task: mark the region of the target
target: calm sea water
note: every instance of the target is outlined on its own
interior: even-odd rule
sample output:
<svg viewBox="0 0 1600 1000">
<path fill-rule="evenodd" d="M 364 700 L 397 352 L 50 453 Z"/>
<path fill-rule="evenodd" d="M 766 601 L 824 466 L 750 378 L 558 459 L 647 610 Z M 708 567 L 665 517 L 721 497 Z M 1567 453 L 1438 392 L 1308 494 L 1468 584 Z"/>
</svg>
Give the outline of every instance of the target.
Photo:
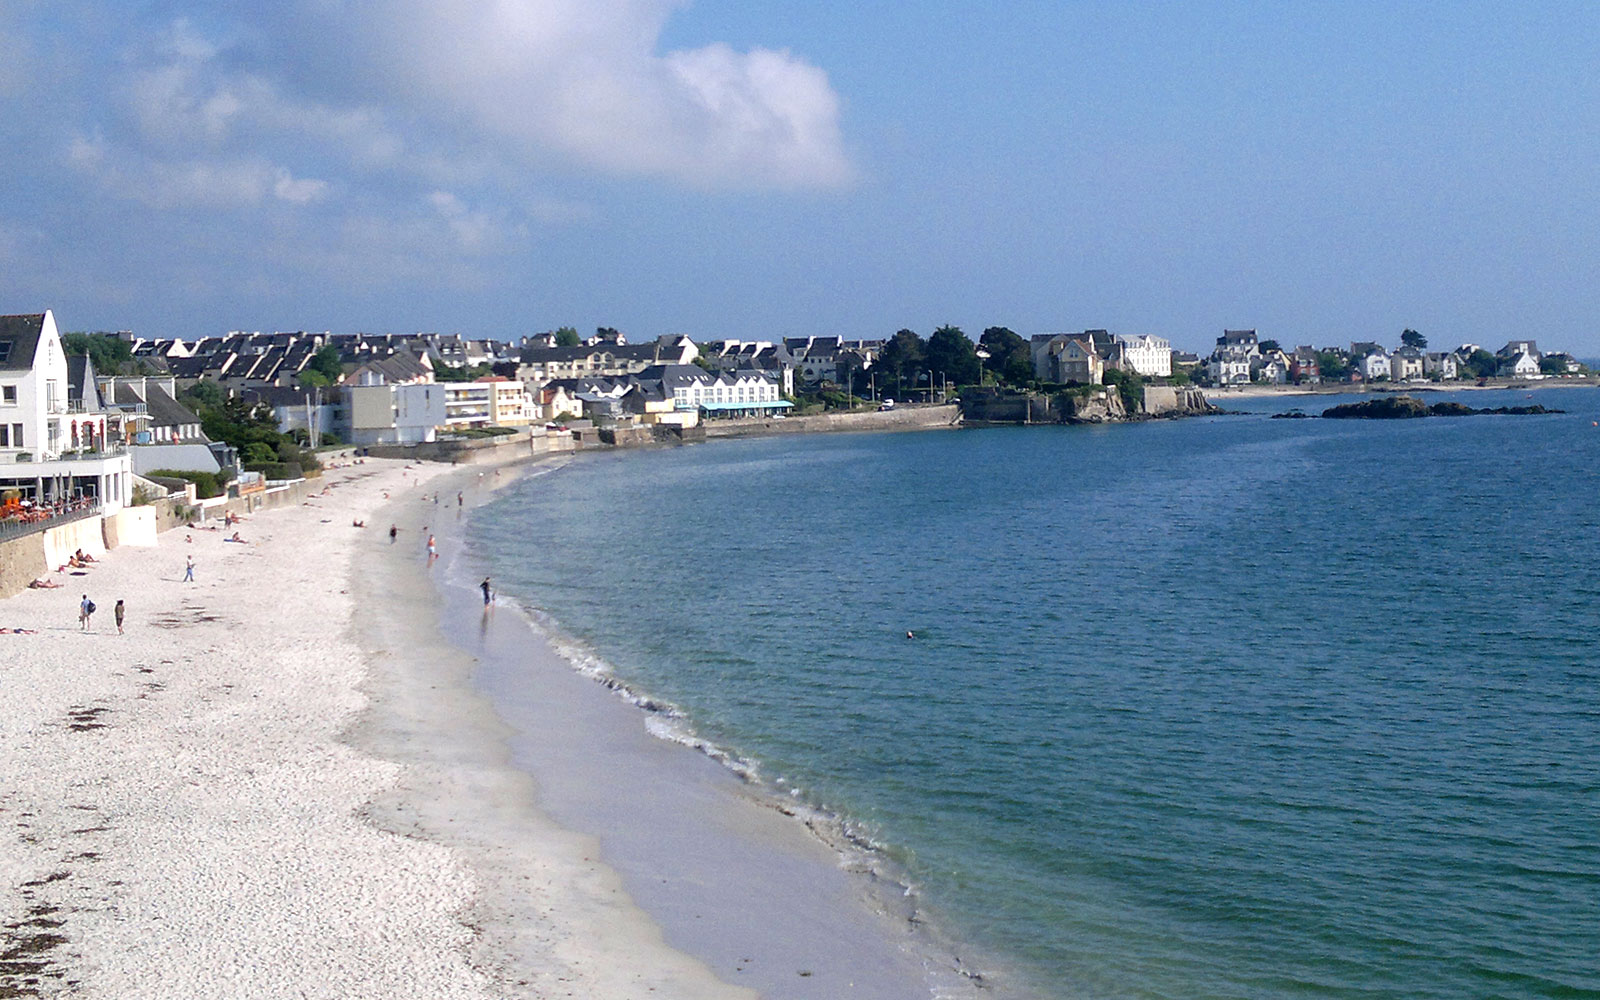
<svg viewBox="0 0 1600 1000">
<path fill-rule="evenodd" d="M 1013 987 L 1050 997 L 1600 997 L 1600 427 L 1600 389 L 1539 391 L 1568 415 L 1359 422 L 1266 420 L 1266 412 L 1328 401 L 1232 401 L 1251 415 L 1107 428 L 1041 428 L 763 439 L 589 458 L 514 488 L 476 514 L 469 529 L 506 593 L 539 608 L 641 690 L 680 705 L 697 734 L 756 762 L 764 778 L 843 815 L 899 862 L 941 920 L 996 961 Z M 1526 401 L 1519 393 L 1454 396 L 1477 406 Z"/>
</svg>

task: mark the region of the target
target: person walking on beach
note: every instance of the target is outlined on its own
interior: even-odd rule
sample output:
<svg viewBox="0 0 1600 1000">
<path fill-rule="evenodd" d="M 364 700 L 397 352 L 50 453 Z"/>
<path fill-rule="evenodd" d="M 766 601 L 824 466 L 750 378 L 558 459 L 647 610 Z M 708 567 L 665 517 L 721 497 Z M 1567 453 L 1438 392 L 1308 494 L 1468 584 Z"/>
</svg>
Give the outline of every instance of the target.
<svg viewBox="0 0 1600 1000">
<path fill-rule="evenodd" d="M 114 618 L 118 635 L 124 634 L 124 629 L 125 607 L 123 599 L 118 599 L 114 607 Z"/>
<path fill-rule="evenodd" d="M 430 534 L 427 539 L 426 546 L 429 566 L 437 557 L 437 549 L 434 535 Z"/>
<path fill-rule="evenodd" d="M 462 492 L 458 491 L 457 498 L 458 504 L 458 508 L 463 506 L 464 502 L 464 497 Z"/>
<path fill-rule="evenodd" d="M 395 543 L 398 531 L 397 525 L 392 523 L 389 532 L 389 536 L 391 545 Z"/>
<path fill-rule="evenodd" d="M 90 631 L 90 625 L 91 617 L 95 610 L 95 604 L 88 598 L 87 594 L 83 594 L 80 604 L 80 626 L 82 631 Z"/>
<path fill-rule="evenodd" d="M 195 564 L 192 556 L 186 556 L 186 562 L 185 575 L 182 582 L 194 582 L 194 570 Z"/>
<path fill-rule="evenodd" d="M 485 607 L 491 606 L 492 600 L 492 591 L 490 578 L 486 577 L 480 585 L 483 595 L 483 599 Z"/>
</svg>

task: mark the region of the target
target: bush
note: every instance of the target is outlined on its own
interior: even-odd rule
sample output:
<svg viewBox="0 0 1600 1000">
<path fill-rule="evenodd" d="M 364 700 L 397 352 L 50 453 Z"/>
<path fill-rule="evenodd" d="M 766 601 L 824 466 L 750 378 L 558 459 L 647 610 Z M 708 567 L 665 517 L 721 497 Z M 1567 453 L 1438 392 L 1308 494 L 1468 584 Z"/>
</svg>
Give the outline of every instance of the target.
<svg viewBox="0 0 1600 1000">
<path fill-rule="evenodd" d="M 297 463 L 273 462 L 246 463 L 244 467 L 246 471 L 261 473 L 267 480 L 287 480 L 303 478 L 304 474 L 303 467 Z"/>
<path fill-rule="evenodd" d="M 211 472 L 197 471 L 159 469 L 147 474 L 145 478 L 179 480 L 195 484 L 197 499 L 207 499 L 222 496 L 223 488 L 216 474 Z"/>
</svg>

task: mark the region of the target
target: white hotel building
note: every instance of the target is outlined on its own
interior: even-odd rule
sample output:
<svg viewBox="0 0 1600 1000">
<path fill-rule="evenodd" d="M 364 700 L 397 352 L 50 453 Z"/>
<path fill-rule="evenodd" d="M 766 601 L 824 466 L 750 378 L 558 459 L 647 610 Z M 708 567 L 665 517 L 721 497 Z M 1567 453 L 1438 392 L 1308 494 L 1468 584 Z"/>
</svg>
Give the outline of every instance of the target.
<svg viewBox="0 0 1600 1000">
<path fill-rule="evenodd" d="M 1172 374 L 1171 359 L 1172 353 L 1169 339 L 1146 335 L 1119 335 L 1115 336 L 1122 349 L 1125 362 L 1139 375 L 1149 377 L 1166 377 Z"/>
<path fill-rule="evenodd" d="M 98 504 L 103 513 L 111 513 L 130 503 L 132 495 L 132 467 L 124 442 L 108 438 L 106 411 L 85 360 L 80 359 L 85 375 L 74 399 L 68 364 L 52 312 L 39 314 L 0 316 L 0 496 L 11 495 L 39 504 L 82 501 Z"/>
</svg>

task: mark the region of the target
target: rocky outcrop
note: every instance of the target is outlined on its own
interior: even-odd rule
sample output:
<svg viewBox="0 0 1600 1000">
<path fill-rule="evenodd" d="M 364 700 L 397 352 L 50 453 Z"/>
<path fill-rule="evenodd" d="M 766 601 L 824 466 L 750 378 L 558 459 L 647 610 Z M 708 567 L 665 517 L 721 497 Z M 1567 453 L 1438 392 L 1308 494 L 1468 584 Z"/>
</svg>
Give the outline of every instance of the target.
<svg viewBox="0 0 1600 1000">
<path fill-rule="evenodd" d="M 1411 396 L 1398 396 L 1340 405 L 1324 410 L 1322 417 L 1332 419 L 1407 419 L 1436 416 L 1507 415 L 1527 415 L 1558 414 L 1564 411 L 1545 408 L 1541 405 L 1502 407 L 1476 409 L 1457 402 L 1445 402 L 1429 405 Z"/>
<path fill-rule="evenodd" d="M 1145 385 L 1139 403 L 1131 409 L 1117 386 L 1084 386 L 1047 394 L 980 388 L 965 390 L 960 401 L 964 423 L 968 425 L 1061 423 L 1070 424 L 1099 424 L 1214 414 L 1222 412 L 1207 401 L 1199 388 L 1190 386 Z"/>
<path fill-rule="evenodd" d="M 1178 417 L 1217 414 L 1223 412 L 1209 402 L 1200 388 L 1195 386 L 1144 385 L 1143 390 L 1143 402 L 1141 411 L 1144 415 L 1154 417 Z"/>
<path fill-rule="evenodd" d="M 1324 410 L 1322 416 L 1331 419 L 1406 419 L 1430 416 L 1429 406 L 1412 396 L 1396 396 L 1339 405 Z"/>
</svg>

